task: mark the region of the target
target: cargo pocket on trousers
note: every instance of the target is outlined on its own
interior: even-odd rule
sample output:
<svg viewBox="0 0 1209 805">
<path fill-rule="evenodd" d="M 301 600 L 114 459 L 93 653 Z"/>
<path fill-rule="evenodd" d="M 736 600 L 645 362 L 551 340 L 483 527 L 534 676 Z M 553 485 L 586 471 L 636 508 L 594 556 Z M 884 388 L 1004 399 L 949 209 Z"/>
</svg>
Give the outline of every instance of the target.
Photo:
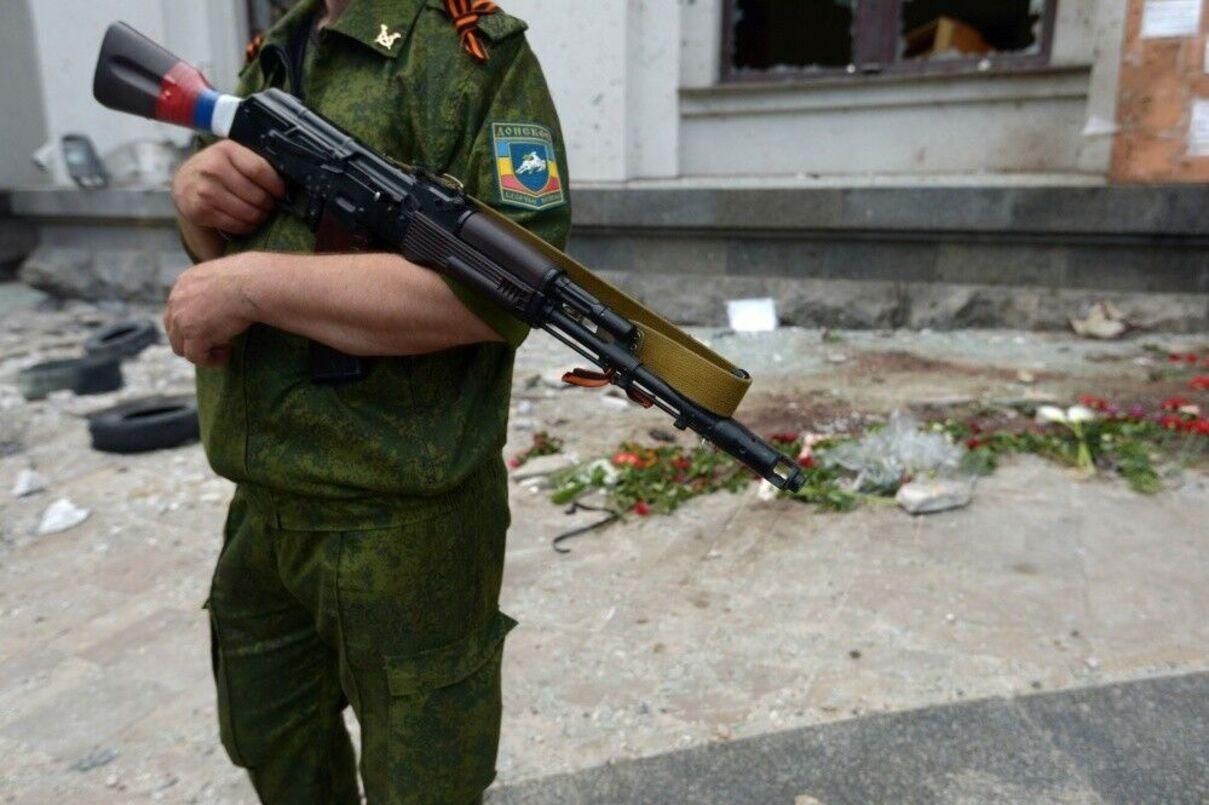
<svg viewBox="0 0 1209 805">
<path fill-rule="evenodd" d="M 468 800 L 486 788 L 494 778 L 501 717 L 500 668 L 504 638 L 517 622 L 500 612 L 487 624 L 457 643 L 408 657 L 385 657 L 389 697 L 390 747 L 389 754 L 394 780 L 407 780 L 421 790 L 448 792 Z"/>
<path fill-rule="evenodd" d="M 220 740 L 230 759 L 235 765 L 244 768 L 248 767 L 235 739 L 227 665 L 222 655 L 219 627 L 216 619 L 211 609 L 209 613 L 211 641 L 211 658 L 217 696 L 217 709 L 220 732 Z M 209 600 L 206 607 L 209 609 Z"/>
</svg>

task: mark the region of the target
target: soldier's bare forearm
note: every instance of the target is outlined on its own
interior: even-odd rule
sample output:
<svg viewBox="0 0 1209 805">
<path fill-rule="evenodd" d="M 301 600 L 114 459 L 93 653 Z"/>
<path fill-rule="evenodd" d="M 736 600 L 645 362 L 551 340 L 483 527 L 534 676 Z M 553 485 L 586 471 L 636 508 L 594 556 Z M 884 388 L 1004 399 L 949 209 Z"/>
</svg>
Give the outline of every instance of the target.
<svg viewBox="0 0 1209 805">
<path fill-rule="evenodd" d="M 497 332 L 467 309 L 439 276 L 396 255 L 381 253 L 307 256 L 266 253 L 249 253 L 233 258 L 239 261 L 241 295 L 256 321 L 324 343 L 347 354 L 366 357 L 426 354 L 472 343 L 503 340 Z"/>
</svg>

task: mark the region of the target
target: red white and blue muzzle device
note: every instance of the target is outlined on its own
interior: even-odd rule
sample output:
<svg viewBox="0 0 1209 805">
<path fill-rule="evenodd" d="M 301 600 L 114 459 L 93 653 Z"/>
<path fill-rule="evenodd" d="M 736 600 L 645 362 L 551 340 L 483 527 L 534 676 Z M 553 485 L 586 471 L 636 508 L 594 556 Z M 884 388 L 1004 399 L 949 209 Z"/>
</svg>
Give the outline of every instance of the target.
<svg viewBox="0 0 1209 805">
<path fill-rule="evenodd" d="M 96 99 L 107 107 L 158 121 L 187 127 L 225 137 L 229 135 L 241 98 L 216 92 L 198 69 L 178 58 L 125 23 L 115 23 L 109 27 L 104 39 L 94 78 L 93 92 Z"/>
</svg>

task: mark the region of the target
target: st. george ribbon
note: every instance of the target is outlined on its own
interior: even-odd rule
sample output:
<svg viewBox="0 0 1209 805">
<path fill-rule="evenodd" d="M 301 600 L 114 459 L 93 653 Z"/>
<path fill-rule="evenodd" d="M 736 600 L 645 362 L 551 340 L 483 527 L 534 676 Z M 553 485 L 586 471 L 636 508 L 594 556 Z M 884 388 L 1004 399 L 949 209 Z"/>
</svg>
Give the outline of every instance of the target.
<svg viewBox="0 0 1209 805">
<path fill-rule="evenodd" d="M 167 123 L 189 127 L 224 137 L 228 137 L 242 99 L 215 91 L 198 70 L 124 24 L 112 25 L 105 36 L 94 79 L 94 96 L 104 105 Z"/>
</svg>

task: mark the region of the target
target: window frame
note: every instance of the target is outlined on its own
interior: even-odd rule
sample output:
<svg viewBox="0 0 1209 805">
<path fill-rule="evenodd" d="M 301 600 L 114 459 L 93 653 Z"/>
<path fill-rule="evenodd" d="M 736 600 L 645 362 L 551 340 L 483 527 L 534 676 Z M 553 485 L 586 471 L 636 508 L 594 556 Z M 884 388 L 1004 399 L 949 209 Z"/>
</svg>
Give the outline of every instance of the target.
<svg viewBox="0 0 1209 805">
<path fill-rule="evenodd" d="M 959 59 L 899 61 L 897 54 L 904 0 L 857 0 L 853 30 L 855 35 L 853 44 L 854 62 L 846 67 L 805 67 L 773 71 L 734 67 L 732 60 L 734 45 L 736 0 L 723 0 L 720 72 L 720 84 L 763 83 L 807 83 L 840 77 L 865 78 L 935 75 L 992 74 L 1035 71 L 1051 66 L 1058 0 L 1044 0 L 1040 46 L 1037 53 L 963 57 Z"/>
</svg>

